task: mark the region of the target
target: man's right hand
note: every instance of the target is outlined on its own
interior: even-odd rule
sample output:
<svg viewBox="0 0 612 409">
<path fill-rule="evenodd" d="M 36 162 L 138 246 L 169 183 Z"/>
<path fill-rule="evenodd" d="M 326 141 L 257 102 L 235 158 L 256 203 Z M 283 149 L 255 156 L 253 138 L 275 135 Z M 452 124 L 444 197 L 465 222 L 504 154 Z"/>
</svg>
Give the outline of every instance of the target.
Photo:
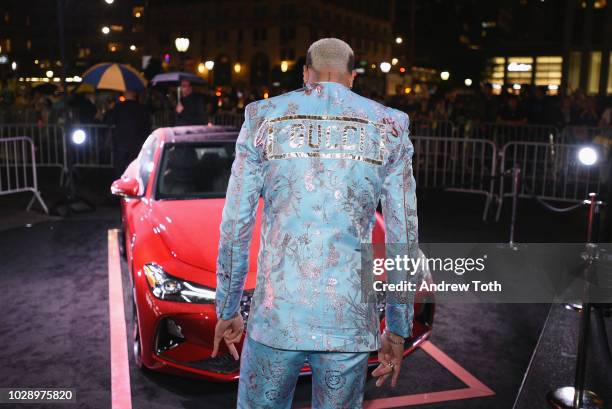
<svg viewBox="0 0 612 409">
<path fill-rule="evenodd" d="M 377 378 L 376 385 L 378 387 L 382 386 L 391 375 L 391 386 L 395 388 L 400 371 L 404 352 L 404 339 L 398 335 L 385 331 L 381 337 L 381 347 L 378 353 L 379 365 L 372 373 L 373 376 Z"/>
<path fill-rule="evenodd" d="M 184 108 L 182 104 L 180 103 L 179 102 L 176 106 L 176 111 L 179 115 L 184 109 Z"/>
</svg>

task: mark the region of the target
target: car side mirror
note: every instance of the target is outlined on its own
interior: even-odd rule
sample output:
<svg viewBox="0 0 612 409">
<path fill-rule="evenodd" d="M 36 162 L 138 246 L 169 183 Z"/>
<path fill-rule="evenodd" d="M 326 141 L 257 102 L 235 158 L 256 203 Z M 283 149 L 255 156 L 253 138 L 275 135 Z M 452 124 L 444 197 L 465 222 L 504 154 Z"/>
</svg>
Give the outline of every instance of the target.
<svg viewBox="0 0 612 409">
<path fill-rule="evenodd" d="M 111 193 L 114 195 L 129 198 L 135 198 L 139 196 L 139 183 L 137 179 L 129 177 L 123 177 L 114 181 L 111 186 Z"/>
</svg>

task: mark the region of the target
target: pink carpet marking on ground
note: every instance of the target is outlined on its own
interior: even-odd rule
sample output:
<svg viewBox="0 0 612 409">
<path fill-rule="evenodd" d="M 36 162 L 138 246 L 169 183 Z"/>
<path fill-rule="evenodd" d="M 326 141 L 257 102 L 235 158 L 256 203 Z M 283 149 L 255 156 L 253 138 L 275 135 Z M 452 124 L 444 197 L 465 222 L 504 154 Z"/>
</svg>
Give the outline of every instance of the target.
<svg viewBox="0 0 612 409">
<path fill-rule="evenodd" d="M 127 340 L 121 271 L 121 265 L 119 252 L 118 229 L 110 229 L 108 232 L 108 262 L 109 284 L 109 301 L 111 380 L 112 409 L 132 409 L 130 379 Z"/>
<path fill-rule="evenodd" d="M 422 405 L 441 402 L 481 397 L 493 396 L 495 392 L 489 388 L 428 340 L 419 346 L 420 348 L 434 359 L 457 378 L 468 386 L 467 388 L 455 389 L 451 390 L 423 393 L 370 400 L 364 402 L 364 408 L 369 409 L 374 409 L 393 408 L 417 405 Z"/>
<path fill-rule="evenodd" d="M 454 389 L 450 390 L 404 395 L 400 396 L 368 400 L 364 400 L 363 405 L 364 409 L 380 409 L 404 407 L 408 406 L 423 405 L 448 401 L 452 401 L 473 398 L 492 396 L 496 393 L 480 381 L 441 350 L 429 341 L 425 341 L 419 347 L 457 378 L 461 381 L 466 384 L 467 388 Z"/>
</svg>

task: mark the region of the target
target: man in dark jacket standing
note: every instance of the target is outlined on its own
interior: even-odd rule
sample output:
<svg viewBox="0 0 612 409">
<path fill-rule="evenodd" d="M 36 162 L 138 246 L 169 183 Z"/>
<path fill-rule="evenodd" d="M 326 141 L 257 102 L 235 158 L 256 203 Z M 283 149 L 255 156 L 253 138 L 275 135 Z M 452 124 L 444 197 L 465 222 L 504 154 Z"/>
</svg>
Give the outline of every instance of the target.
<svg viewBox="0 0 612 409">
<path fill-rule="evenodd" d="M 205 105 L 201 96 L 194 93 L 193 92 L 192 84 L 187 80 L 181 80 L 180 91 L 181 95 L 176 107 L 176 126 L 191 125 L 198 125 L 205 124 Z"/>
<path fill-rule="evenodd" d="M 115 179 L 120 178 L 124 171 L 132 160 L 136 157 L 151 130 L 150 119 L 145 107 L 138 102 L 136 93 L 132 91 L 125 91 L 125 100 L 116 104 L 107 114 L 105 118 L 105 123 L 114 127 L 113 132 L 113 164 Z"/>
</svg>

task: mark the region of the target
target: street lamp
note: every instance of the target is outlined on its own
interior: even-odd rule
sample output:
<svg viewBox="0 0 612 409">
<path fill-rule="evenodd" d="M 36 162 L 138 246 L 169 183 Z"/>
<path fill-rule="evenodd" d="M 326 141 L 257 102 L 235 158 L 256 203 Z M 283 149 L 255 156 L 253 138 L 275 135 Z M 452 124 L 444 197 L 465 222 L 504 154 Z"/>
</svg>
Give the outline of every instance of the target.
<svg viewBox="0 0 612 409">
<path fill-rule="evenodd" d="M 112 5 L 114 2 L 114 0 L 105 0 L 105 1 L 108 5 Z"/>
<path fill-rule="evenodd" d="M 238 62 L 234 64 L 234 71 L 237 75 L 238 74 L 241 72 L 241 67 L 242 69 L 240 62 L 239 64 Z"/>
<path fill-rule="evenodd" d="M 468 78 L 466 78 L 464 82 L 467 87 L 468 85 L 468 87 L 472 85 L 472 79 Z"/>
<path fill-rule="evenodd" d="M 391 61 L 392 66 L 393 65 L 396 65 L 397 64 L 399 60 L 397 58 L 393 58 Z"/>
<path fill-rule="evenodd" d="M 450 75 L 450 73 L 448 71 L 444 71 L 440 73 L 440 75 L 441 79 L 445 81 L 449 79 Z"/>
<path fill-rule="evenodd" d="M 288 68 L 288 62 L 284 60 L 281 62 L 280 68 L 282 72 L 287 72 Z"/>
<path fill-rule="evenodd" d="M 389 72 L 391 68 L 391 64 L 388 62 L 381 62 L 379 66 L 380 68 L 383 73 L 387 73 Z"/>
<path fill-rule="evenodd" d="M 48 70 L 47 72 L 46 70 L 46 77 L 51 78 L 53 77 L 54 73 L 52 70 Z"/>
<path fill-rule="evenodd" d="M 189 47 L 190 43 L 189 39 L 184 37 L 180 37 L 175 39 L 175 46 L 178 52 L 182 53 L 186 52 Z"/>
<path fill-rule="evenodd" d="M 398 37 L 395 38 L 396 45 L 397 44 L 402 44 L 403 42 L 403 38 L 398 36 Z"/>
<path fill-rule="evenodd" d="M 108 26 L 104 26 L 101 28 L 101 32 L 105 35 L 109 34 L 110 32 L 110 28 Z"/>
<path fill-rule="evenodd" d="M 208 70 L 213 70 L 214 66 L 214 61 L 210 60 L 208 60 L 204 63 L 204 67 Z"/>
<path fill-rule="evenodd" d="M 17 69 L 17 64 L 14 60 L 11 64 L 11 69 L 14 71 L 18 70 Z"/>
<path fill-rule="evenodd" d="M 136 51 L 137 47 L 133 44 L 131 45 L 130 46 L 130 50 L 132 51 Z"/>
</svg>

